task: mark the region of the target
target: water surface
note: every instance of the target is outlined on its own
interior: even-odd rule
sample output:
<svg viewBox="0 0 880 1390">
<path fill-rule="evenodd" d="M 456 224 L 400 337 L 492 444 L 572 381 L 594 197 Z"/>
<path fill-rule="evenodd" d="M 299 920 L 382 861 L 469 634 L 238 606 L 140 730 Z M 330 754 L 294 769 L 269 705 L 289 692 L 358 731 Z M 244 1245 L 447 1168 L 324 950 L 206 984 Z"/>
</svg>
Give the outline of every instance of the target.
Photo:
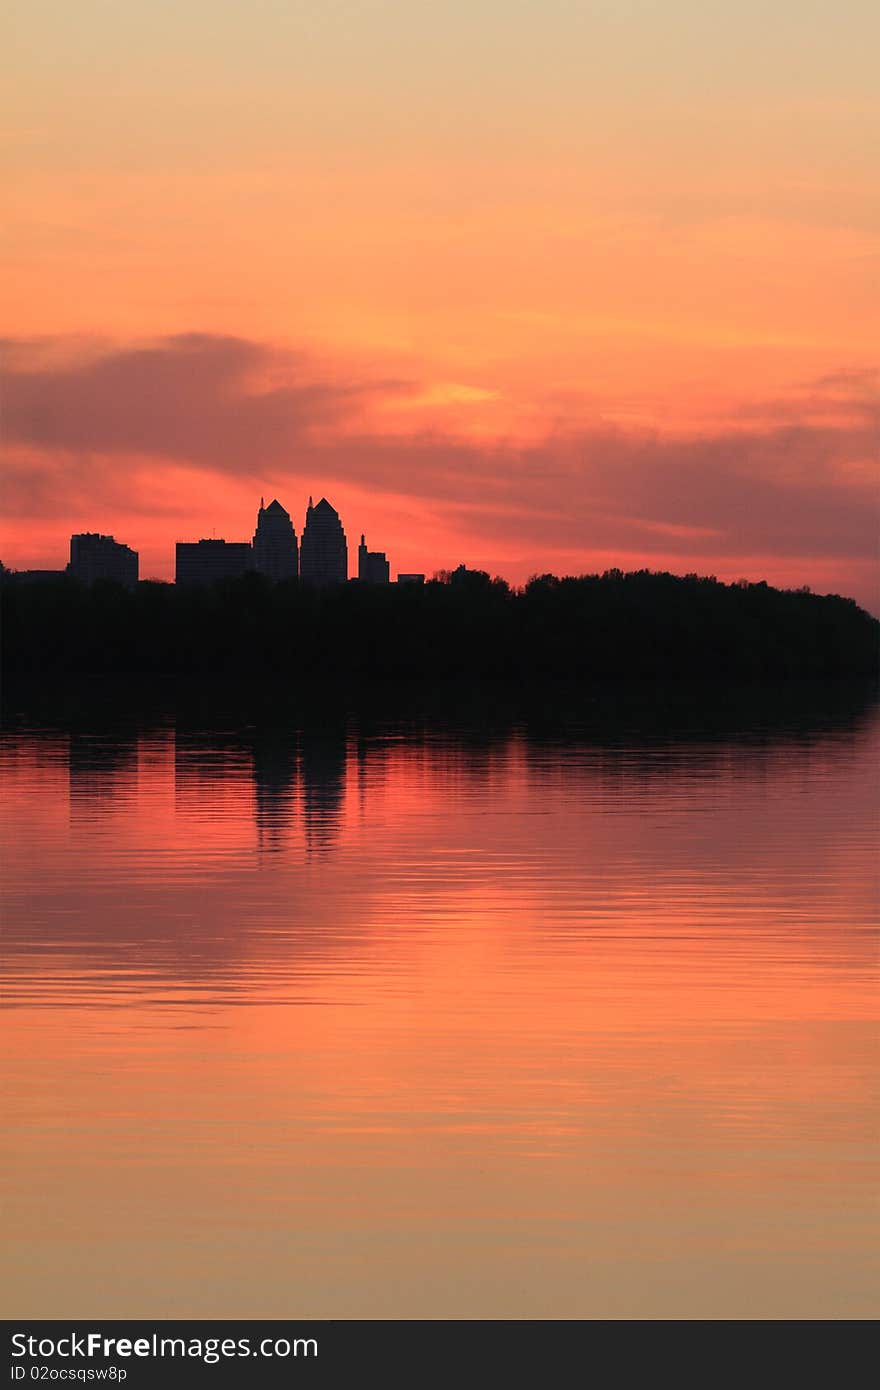
<svg viewBox="0 0 880 1390">
<path fill-rule="evenodd" d="M 365 720 L 352 713 L 276 723 L 165 718 L 131 727 L 11 727 L 2 738 L 6 1029 L 3 1306 L 7 1316 L 860 1317 L 878 1313 L 877 1222 L 876 714 L 869 708 L 813 719 L 728 718 L 669 728 L 526 720 Z"/>
</svg>

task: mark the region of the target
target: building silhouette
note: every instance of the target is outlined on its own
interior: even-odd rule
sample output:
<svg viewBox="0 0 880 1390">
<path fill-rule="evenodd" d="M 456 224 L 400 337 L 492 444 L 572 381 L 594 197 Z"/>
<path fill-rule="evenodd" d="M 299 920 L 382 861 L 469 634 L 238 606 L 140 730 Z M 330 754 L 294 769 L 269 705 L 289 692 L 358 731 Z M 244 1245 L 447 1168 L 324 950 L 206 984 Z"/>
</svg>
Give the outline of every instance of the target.
<svg viewBox="0 0 880 1390">
<path fill-rule="evenodd" d="M 275 498 L 266 508 L 261 498 L 253 544 L 253 560 L 255 570 L 273 580 L 278 581 L 297 577 L 299 569 L 297 538 L 289 514 Z"/>
<path fill-rule="evenodd" d="M 15 581 L 19 583 L 47 583 L 57 581 L 63 578 L 68 574 L 70 570 L 54 570 L 33 569 L 13 571 Z"/>
<path fill-rule="evenodd" d="M 71 820 L 104 820 L 109 812 L 121 810 L 128 805 L 137 785 L 138 763 L 138 743 L 135 736 L 123 733 L 101 736 L 76 732 L 71 734 L 68 741 L 69 808 Z"/>
<path fill-rule="evenodd" d="M 68 573 L 87 585 L 101 579 L 107 579 L 132 587 L 138 583 L 138 553 L 126 545 L 116 542 L 114 538 L 96 533 L 82 533 L 71 535 Z"/>
<path fill-rule="evenodd" d="M 338 513 L 324 497 L 314 506 L 310 497 L 301 543 L 300 570 L 302 579 L 314 585 L 328 585 L 346 583 L 348 576 L 348 562 L 346 538 Z"/>
<path fill-rule="evenodd" d="M 397 584 L 422 585 L 425 583 L 425 575 L 422 573 L 398 573 L 397 580 Z"/>
<path fill-rule="evenodd" d="M 372 552 L 368 550 L 365 541 L 365 537 L 362 533 L 358 553 L 358 577 L 360 581 L 373 584 L 388 584 L 390 577 L 390 568 L 389 563 L 384 552 Z"/>
<path fill-rule="evenodd" d="M 344 809 L 348 747 L 345 727 L 337 724 L 331 718 L 323 725 L 320 733 L 314 733 L 302 741 L 299 767 L 302 786 L 303 829 L 306 847 L 309 852 L 322 852 L 332 848 L 340 832 Z"/>
<path fill-rule="evenodd" d="M 180 542 L 176 543 L 176 562 L 175 575 L 177 584 L 210 584 L 222 579 L 240 576 L 254 568 L 254 556 L 251 544 L 244 542 L 227 542 L 222 539 L 202 539 L 192 543 Z"/>
<path fill-rule="evenodd" d="M 297 734 L 289 730 L 259 727 L 255 732 L 251 748 L 254 795 L 253 805 L 259 849 L 269 851 L 279 850 L 287 843 L 296 818 L 299 798 L 298 749 Z"/>
</svg>

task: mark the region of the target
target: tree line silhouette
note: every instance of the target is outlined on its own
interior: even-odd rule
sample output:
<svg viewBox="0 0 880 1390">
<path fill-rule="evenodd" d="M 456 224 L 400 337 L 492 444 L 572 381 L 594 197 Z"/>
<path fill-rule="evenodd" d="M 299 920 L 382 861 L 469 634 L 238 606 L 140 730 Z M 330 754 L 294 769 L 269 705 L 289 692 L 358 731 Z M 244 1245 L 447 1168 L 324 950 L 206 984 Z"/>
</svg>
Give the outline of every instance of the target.
<svg viewBox="0 0 880 1390">
<path fill-rule="evenodd" d="M 640 570 L 570 578 L 538 575 L 519 590 L 485 572 L 460 569 L 439 574 L 424 586 L 349 584 L 317 589 L 296 580 L 275 584 L 254 573 L 206 587 L 186 587 L 147 581 L 130 590 L 106 581 L 86 587 L 67 576 L 32 584 L 2 574 L 5 671 L 55 676 L 67 673 L 130 673 L 283 677 L 291 681 L 333 677 L 361 679 L 678 677 L 770 679 L 864 676 L 878 671 L 880 623 L 849 598 L 774 588 L 763 582 L 725 584 L 713 578 Z"/>
</svg>

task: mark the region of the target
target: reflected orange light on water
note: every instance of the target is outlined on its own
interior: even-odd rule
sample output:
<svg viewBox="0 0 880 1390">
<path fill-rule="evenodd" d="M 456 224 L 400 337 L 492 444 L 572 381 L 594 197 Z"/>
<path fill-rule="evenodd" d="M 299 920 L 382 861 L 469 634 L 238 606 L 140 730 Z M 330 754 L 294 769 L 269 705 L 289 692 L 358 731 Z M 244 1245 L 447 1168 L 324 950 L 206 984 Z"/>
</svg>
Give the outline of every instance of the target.
<svg viewBox="0 0 880 1390">
<path fill-rule="evenodd" d="M 868 769 L 877 727 L 755 743 L 629 748 L 542 744 L 518 735 L 490 743 L 366 741 L 347 727 L 324 739 L 147 735 L 119 747 L 79 738 L 19 742 L 20 756 L 7 754 L 23 849 L 10 863 L 6 895 L 13 908 L 9 992 L 15 1048 L 7 1096 L 12 1123 L 9 1238 L 16 1254 L 7 1307 L 58 1314 L 399 1316 L 867 1316 L 876 1302 L 870 1191 L 876 1176 L 876 966 L 870 838 L 874 792 Z"/>
</svg>

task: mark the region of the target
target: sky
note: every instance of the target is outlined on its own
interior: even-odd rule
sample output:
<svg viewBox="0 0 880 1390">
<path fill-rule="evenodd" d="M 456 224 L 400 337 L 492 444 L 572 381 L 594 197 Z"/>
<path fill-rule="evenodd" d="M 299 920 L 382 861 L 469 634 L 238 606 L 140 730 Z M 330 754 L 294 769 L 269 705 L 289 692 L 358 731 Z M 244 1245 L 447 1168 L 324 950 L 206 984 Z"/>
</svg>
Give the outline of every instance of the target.
<svg viewBox="0 0 880 1390">
<path fill-rule="evenodd" d="M 531 575 L 648 567 L 844 592 L 880 613 L 876 539 L 880 432 L 880 106 L 876 78 L 880 12 L 872 0 L 556 0 L 312 0 L 14 0 L 3 21 L 3 370 L 3 490 L 0 559 L 14 568 L 63 566 L 72 530 L 108 531 L 140 551 L 142 577 L 172 578 L 174 541 L 209 535 L 249 539 L 261 496 L 280 498 L 301 533 L 307 497 L 326 495 L 341 513 L 352 551 L 362 530 L 397 572 L 473 565 L 521 583 Z"/>
</svg>

